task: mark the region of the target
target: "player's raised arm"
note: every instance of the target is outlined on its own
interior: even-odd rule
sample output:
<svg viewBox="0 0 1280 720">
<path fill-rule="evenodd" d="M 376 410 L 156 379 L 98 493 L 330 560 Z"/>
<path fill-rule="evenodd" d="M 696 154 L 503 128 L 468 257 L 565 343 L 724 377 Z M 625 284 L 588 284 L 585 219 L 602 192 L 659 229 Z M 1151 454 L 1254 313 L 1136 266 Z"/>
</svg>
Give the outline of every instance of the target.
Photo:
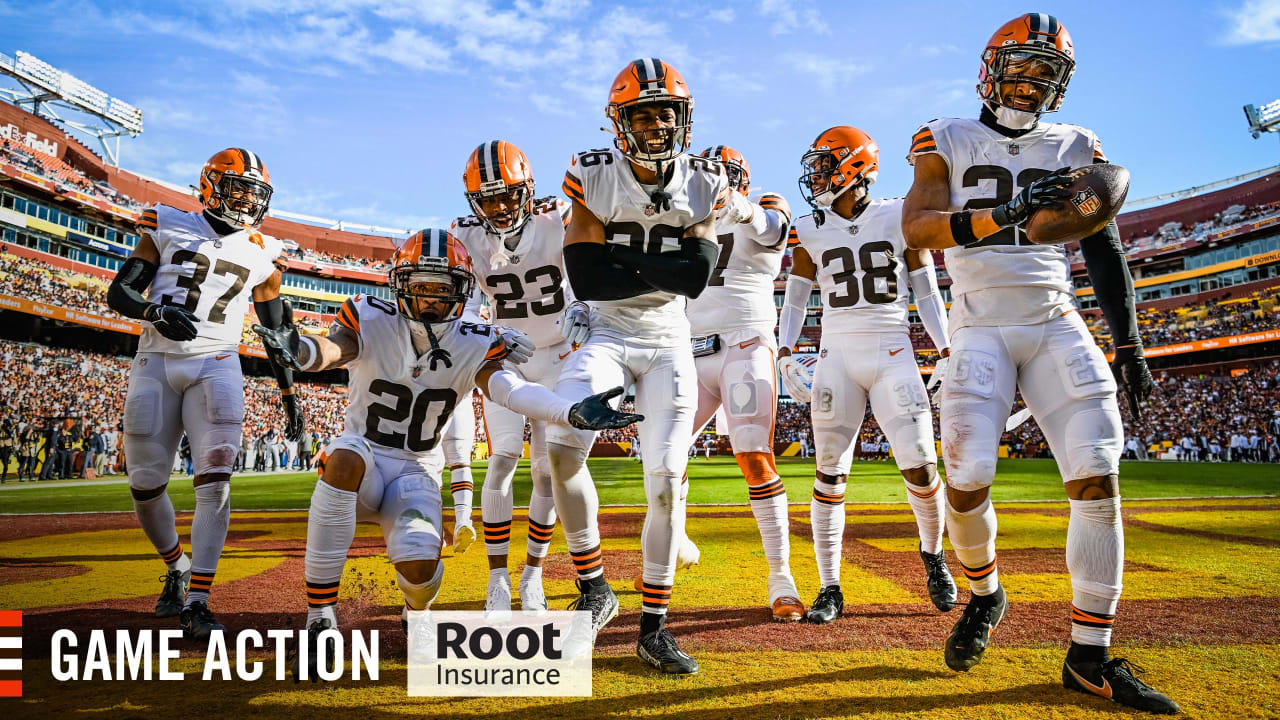
<svg viewBox="0 0 1280 720">
<path fill-rule="evenodd" d="M 1065 168 L 1030 183 L 1009 201 L 990 209 L 950 211 L 950 186 L 948 165 L 941 155 L 934 153 L 914 155 L 915 178 L 903 205 L 902 230 L 908 246 L 921 249 L 944 249 L 958 246 L 969 247 L 1009 226 L 1022 226 L 1036 209 L 1055 206 L 1066 197 L 1065 187 L 1069 181 Z"/>
<path fill-rule="evenodd" d="M 655 288 L 646 282 L 633 270 L 621 266 L 613 260 L 605 243 L 604 225 L 589 209 L 574 196 L 572 213 L 565 231 L 564 250 L 564 265 L 575 297 L 580 300 L 621 300 L 652 292 Z M 566 189 L 572 180 L 572 175 L 566 175 Z M 573 192 L 567 189 L 571 196 Z"/>
<path fill-rule="evenodd" d="M 811 394 L 806 384 L 811 381 L 811 374 L 792 356 L 792 349 L 797 341 L 805 318 L 807 302 L 817 275 L 817 267 L 805 249 L 797 245 L 792 250 L 792 264 L 786 287 L 779 325 L 777 369 L 790 396 L 798 402 L 810 402 Z M 793 228 L 790 235 L 796 236 Z"/>
<path fill-rule="evenodd" d="M 624 388 L 618 387 L 590 396 L 578 402 L 571 401 L 540 385 L 523 380 L 516 374 L 503 368 L 501 361 L 491 359 L 476 373 L 476 384 L 489 399 L 524 416 L 554 423 L 567 424 L 579 429 L 597 430 L 622 428 L 644 419 L 643 415 L 617 411 L 608 405 L 608 401 L 622 394 Z"/>
<path fill-rule="evenodd" d="M 293 369 L 298 342 L 298 332 L 293 322 L 291 305 L 281 297 L 282 271 L 277 267 L 267 279 L 252 289 L 252 297 L 259 323 L 253 327 L 263 339 L 270 363 L 280 391 L 282 404 L 286 419 L 285 434 L 291 441 L 300 438 L 305 427 L 305 416 L 293 383 Z M 271 334 L 278 342 L 268 343 L 265 335 L 259 328 Z"/>
<path fill-rule="evenodd" d="M 1079 242 L 1089 278 L 1114 342 L 1115 357 L 1111 364 L 1111 369 L 1122 391 L 1131 414 L 1135 420 L 1141 422 L 1143 406 L 1154 388 L 1154 382 L 1145 361 L 1143 343 L 1138 330 L 1133 280 L 1127 264 L 1117 225 L 1113 220 L 1099 232 Z"/>
</svg>

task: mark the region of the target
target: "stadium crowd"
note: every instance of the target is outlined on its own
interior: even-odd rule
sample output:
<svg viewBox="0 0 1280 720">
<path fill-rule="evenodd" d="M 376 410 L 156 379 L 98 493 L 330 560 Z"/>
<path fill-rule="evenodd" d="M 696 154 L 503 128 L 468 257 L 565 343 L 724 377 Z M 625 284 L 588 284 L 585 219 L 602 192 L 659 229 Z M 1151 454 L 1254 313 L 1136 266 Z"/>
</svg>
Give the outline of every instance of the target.
<svg viewBox="0 0 1280 720">
<path fill-rule="evenodd" d="M 1245 225 L 1280 216 L 1280 201 L 1250 206 L 1235 205 L 1228 207 L 1211 218 L 1188 227 L 1184 223 L 1168 222 L 1150 235 L 1132 236 L 1124 240 L 1126 255 L 1133 256 L 1153 250 L 1177 247 L 1189 243 L 1203 243 L 1221 236 Z M 1069 252 L 1072 264 L 1084 262 L 1080 249 L 1076 247 Z"/>
<path fill-rule="evenodd" d="M 4 138 L 0 143 L 0 162 L 8 163 L 25 171 L 53 182 L 60 191 L 77 191 L 132 210 L 141 210 L 143 206 L 131 198 L 119 192 L 107 183 L 92 180 L 83 173 L 57 158 L 34 150 Z"/>
</svg>

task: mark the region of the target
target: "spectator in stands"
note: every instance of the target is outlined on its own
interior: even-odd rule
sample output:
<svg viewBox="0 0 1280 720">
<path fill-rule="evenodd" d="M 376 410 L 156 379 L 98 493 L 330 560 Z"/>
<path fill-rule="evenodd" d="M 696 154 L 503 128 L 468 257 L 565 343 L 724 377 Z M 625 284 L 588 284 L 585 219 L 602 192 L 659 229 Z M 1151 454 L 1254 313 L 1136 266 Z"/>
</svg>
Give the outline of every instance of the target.
<svg viewBox="0 0 1280 720">
<path fill-rule="evenodd" d="M 299 470 L 303 471 L 307 471 L 311 469 L 311 461 L 313 446 L 315 439 L 314 433 L 308 428 L 302 434 L 297 444 L 298 450 Z"/>
</svg>

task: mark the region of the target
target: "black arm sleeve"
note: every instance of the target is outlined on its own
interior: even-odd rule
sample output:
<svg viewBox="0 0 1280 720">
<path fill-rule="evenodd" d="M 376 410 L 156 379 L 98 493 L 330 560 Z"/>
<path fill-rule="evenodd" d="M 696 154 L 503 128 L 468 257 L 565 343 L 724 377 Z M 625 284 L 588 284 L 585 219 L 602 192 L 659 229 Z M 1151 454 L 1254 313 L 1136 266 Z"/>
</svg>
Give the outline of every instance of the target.
<svg viewBox="0 0 1280 720">
<path fill-rule="evenodd" d="M 620 266 L 611 259 L 606 245 L 594 243 L 577 243 L 564 246 L 564 259 L 566 271 L 576 300 L 621 300 L 653 292 L 655 288 L 646 282 L 634 271 Z"/>
<path fill-rule="evenodd" d="M 284 325 L 292 322 L 292 315 L 291 308 L 288 314 L 287 322 L 285 304 L 282 297 L 278 296 L 269 300 L 263 301 L 254 301 L 254 307 L 259 320 L 259 324 L 272 329 L 277 329 Z M 280 389 L 284 390 L 293 387 L 293 369 L 273 360 L 270 364 Z"/>
<path fill-rule="evenodd" d="M 124 263 L 110 285 L 107 294 L 108 306 L 123 316 L 136 319 L 143 319 L 146 309 L 151 303 L 146 300 L 143 294 L 153 280 L 157 272 L 157 265 L 136 257 L 129 257 Z"/>
<path fill-rule="evenodd" d="M 1117 225 L 1114 220 L 1096 234 L 1082 240 L 1080 244 L 1086 267 L 1094 292 L 1112 335 L 1114 346 L 1141 345 L 1136 315 L 1134 286 L 1126 261 Z"/>
<path fill-rule="evenodd" d="M 610 251 L 613 258 L 620 264 L 633 270 L 645 281 L 657 289 L 696 299 L 705 289 L 716 261 L 719 249 L 715 242 L 702 237 L 683 237 L 680 250 L 657 254 L 650 254 L 629 246 L 613 246 Z"/>
</svg>

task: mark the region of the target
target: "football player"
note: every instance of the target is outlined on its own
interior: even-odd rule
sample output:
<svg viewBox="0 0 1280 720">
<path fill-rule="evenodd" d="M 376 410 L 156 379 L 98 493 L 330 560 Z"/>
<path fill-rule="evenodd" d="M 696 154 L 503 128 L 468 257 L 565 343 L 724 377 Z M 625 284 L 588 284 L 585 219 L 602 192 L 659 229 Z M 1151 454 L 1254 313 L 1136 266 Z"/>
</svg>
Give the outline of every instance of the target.
<svg viewBox="0 0 1280 720">
<path fill-rule="evenodd" d="M 538 348 L 529 362 L 507 369 L 551 389 L 575 344 L 587 339 L 586 305 L 574 301 L 564 273 L 563 252 L 564 232 L 570 216 L 570 204 L 553 196 L 535 200 L 535 184 L 527 156 L 511 142 L 495 140 L 483 143 L 470 154 L 462 177 L 473 214 L 455 219 L 450 229 L 467 249 L 475 264 L 478 288 L 471 305 L 479 305 L 481 293 L 487 298 L 494 322 L 523 332 Z M 485 542 L 490 568 L 486 612 L 510 610 L 511 590 L 507 561 L 514 501 L 512 480 L 524 446 L 525 417 L 485 399 L 484 420 L 491 448 L 481 500 Z M 519 585 L 522 610 L 547 609 L 541 574 L 556 519 L 543 421 L 531 422 L 532 493 L 529 506 L 526 561 Z"/>
<path fill-rule="evenodd" d="M 450 473 L 450 493 L 453 501 L 455 518 L 453 546 L 456 553 L 463 554 L 475 540 L 476 534 L 471 518 L 473 506 L 474 487 L 471 470 L 471 464 L 475 442 L 475 415 L 468 396 L 461 412 L 453 414 L 442 431 L 440 444 L 444 462 Z M 467 317 L 464 312 L 464 319 L 478 322 L 478 318 Z"/>
<path fill-rule="evenodd" d="M 230 476 L 240 448 L 243 418 L 244 388 L 238 353 L 243 323 L 251 297 L 262 325 L 279 328 L 288 319 L 289 308 L 280 298 L 281 273 L 275 263 L 282 250 L 282 242 L 257 230 L 267 211 L 272 189 L 266 167 L 253 152 L 231 147 L 212 156 L 199 174 L 203 210 L 190 213 L 160 204 L 144 212 L 138 222 L 141 239 L 110 285 L 107 303 L 121 315 L 146 321 L 131 369 L 124 413 L 124 441 L 130 488 L 138 521 L 167 566 L 163 590 L 155 606 L 156 617 L 178 616 L 185 633 L 194 639 L 207 639 L 211 632 L 223 630 L 208 608 L 209 594 L 228 529 Z M 166 491 L 174 456 L 184 431 L 191 442 L 196 504 L 191 530 L 191 557 L 183 551 L 176 531 L 173 505 Z M 289 436 L 296 440 L 303 432 L 304 418 L 289 370 L 277 371 Z"/>
<path fill-rule="evenodd" d="M 865 131 L 840 125 L 819 134 L 802 158 L 801 192 L 815 212 L 797 219 L 791 231 L 793 260 L 779 323 L 780 370 L 789 394 L 798 401 L 810 403 L 818 461 L 810 513 L 814 546 L 822 589 L 805 619 L 823 624 L 838 618 L 844 608 L 839 576 L 845 519 L 844 490 L 869 399 L 873 415 L 892 446 L 894 459 L 903 477 L 917 524 L 930 599 L 939 610 L 950 611 L 957 595 L 942 549 L 943 503 L 932 425 L 932 412 L 909 335 L 908 285 L 915 294 L 918 313 L 940 354 L 948 354 L 945 313 L 929 251 L 907 249 L 901 230 L 901 199 L 873 199 L 868 192 L 878 175 L 878 145 Z M 798 381 L 808 374 L 791 354 L 803 323 L 807 301 L 815 279 L 821 288 L 823 307 L 821 347 L 811 389 Z"/>
<path fill-rule="evenodd" d="M 801 620 L 804 610 L 789 567 L 789 528 L 786 493 L 776 467 L 773 451 L 773 432 L 776 408 L 775 342 L 773 332 L 777 318 L 773 297 L 773 282 L 780 271 L 791 217 L 789 205 L 782 196 L 772 193 L 750 193 L 750 167 L 741 152 L 723 145 L 705 149 L 700 156 L 722 163 L 732 195 L 717 215 L 715 226 L 720 251 L 706 290 L 687 304 L 698 383 L 698 402 L 694 425 L 698 434 L 723 405 L 733 453 L 747 482 L 750 504 L 758 526 L 770 572 L 766 581 L 772 621 L 789 622 Z"/>
<path fill-rule="evenodd" d="M 314 372 L 345 364 L 349 367 L 351 388 L 342 435 L 327 444 L 309 509 L 305 569 L 308 608 L 307 629 L 312 648 L 323 630 L 337 627 L 336 607 L 340 580 L 357 521 L 379 522 L 405 603 L 402 618 L 429 607 L 441 586 L 441 496 L 438 481 L 429 475 L 429 456 L 459 401 L 469 403 L 472 389 L 478 386 L 491 399 L 519 414 L 588 430 L 622 427 L 643 418 L 612 410 L 605 401 L 622 393 L 622 387 L 572 402 L 503 368 L 503 359 L 528 361 L 534 347 L 520 333 L 459 320 L 475 283 L 471 260 L 462 244 L 444 229 L 425 229 L 410 237 L 395 253 L 389 275 L 395 306 L 371 295 L 358 295 L 345 301 L 327 337 L 299 337 L 293 325 L 274 330 L 256 325 L 254 331 L 295 369 Z M 316 654 L 311 652 L 307 668 L 294 658 L 294 679 L 316 678 Z"/>
<path fill-rule="evenodd" d="M 1097 694 L 1128 706 L 1154 712 L 1177 712 L 1178 705 L 1136 678 L 1126 660 L 1109 658 L 1108 647 L 1122 584 L 1123 544 L 1117 475 L 1124 433 L 1117 403 L 1118 384 L 1136 420 L 1152 386 L 1135 317 L 1133 287 L 1115 223 L 1080 243 L 1090 279 L 1117 349 L 1110 369 L 1076 308 L 1067 255 L 1061 247 L 1030 244 L 1022 230 L 1035 209 L 1060 205 L 1067 195 L 1065 170 L 1106 161 L 1096 135 L 1080 126 L 1043 122 L 1040 115 L 1060 109 L 1076 63 L 1070 35 L 1054 16 L 1032 12 L 1001 25 L 984 48 L 977 89 L 983 106 L 978 119 L 938 119 L 921 126 L 913 137 L 908 159 L 915 167 L 914 183 L 903 207 L 903 230 L 911 247 L 943 249 L 952 284 L 952 357 L 941 392 L 942 444 L 948 475 L 946 523 L 953 546 L 970 582 L 972 598 L 947 640 L 945 658 L 949 668 L 967 670 L 980 661 L 993 629 L 1007 613 L 1008 602 L 999 582 L 995 551 L 996 517 L 987 493 L 996 472 L 997 446 L 1017 388 L 1038 422 L 1059 466 L 1071 507 L 1065 559 L 1072 579 L 1071 644 L 1061 672 L 1066 688 Z"/>
<path fill-rule="evenodd" d="M 616 133 L 614 148 L 582 152 L 573 157 L 562 187 L 573 202 L 572 217 L 565 234 L 564 263 L 575 296 L 591 305 L 590 336 L 563 368 L 556 392 L 566 397 L 584 397 L 604 387 L 634 384 L 637 410 L 650 419 L 638 428 L 648 509 L 643 531 L 643 607 L 637 653 L 648 663 L 668 673 L 696 673 L 699 664 L 680 650 L 664 623 L 685 523 L 683 483 L 697 403 L 697 384 L 684 298 L 698 297 L 707 285 L 719 249 L 715 241 L 714 213 L 729 195 L 721 163 L 688 154 L 693 99 L 681 74 L 658 58 L 643 58 L 628 64 L 613 81 L 606 110 Z M 598 500 L 584 466 L 595 436 L 560 424 L 547 430 L 556 507 L 578 575 L 581 595 L 574 607 L 592 612 L 596 630 L 617 614 L 617 600 L 604 578 L 596 515 Z"/>
</svg>

